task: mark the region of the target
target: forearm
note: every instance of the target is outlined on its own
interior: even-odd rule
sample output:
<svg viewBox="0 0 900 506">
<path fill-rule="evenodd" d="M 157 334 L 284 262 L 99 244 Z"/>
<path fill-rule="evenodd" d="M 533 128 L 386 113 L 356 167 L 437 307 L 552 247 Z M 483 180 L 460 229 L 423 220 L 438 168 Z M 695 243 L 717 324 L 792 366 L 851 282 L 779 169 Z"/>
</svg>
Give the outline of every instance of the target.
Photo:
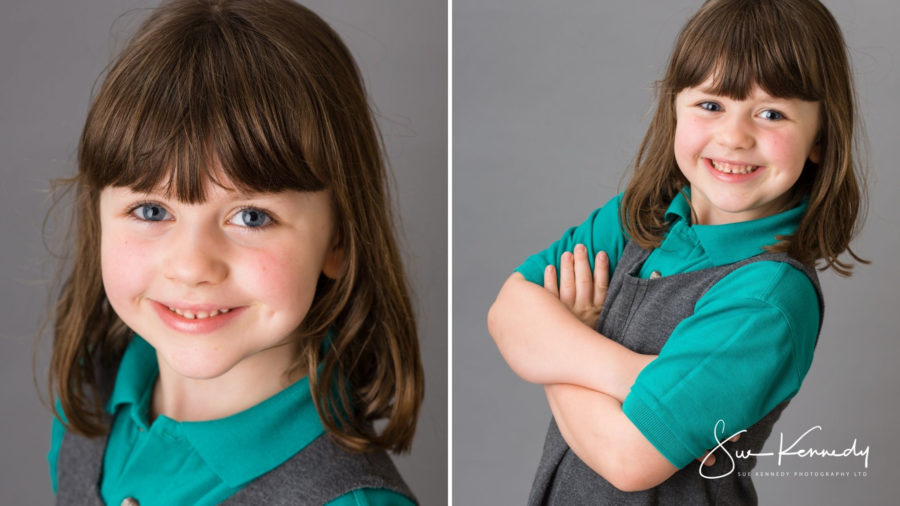
<svg viewBox="0 0 900 506">
<path fill-rule="evenodd" d="M 567 307 L 545 289 L 526 280 L 517 272 L 506 281 L 488 315 L 488 328 L 505 360 L 518 375 L 527 381 L 540 384 L 569 383 L 606 393 L 622 401 L 628 393 L 638 374 L 655 356 L 636 353 L 598 333 L 578 320 Z"/>
<path fill-rule="evenodd" d="M 575 454 L 593 470 L 619 489 L 626 491 L 644 490 L 662 483 L 678 470 L 652 445 L 623 413 L 620 402 L 608 395 L 573 385 L 558 384 L 545 386 L 548 401 L 561 434 Z"/>
</svg>

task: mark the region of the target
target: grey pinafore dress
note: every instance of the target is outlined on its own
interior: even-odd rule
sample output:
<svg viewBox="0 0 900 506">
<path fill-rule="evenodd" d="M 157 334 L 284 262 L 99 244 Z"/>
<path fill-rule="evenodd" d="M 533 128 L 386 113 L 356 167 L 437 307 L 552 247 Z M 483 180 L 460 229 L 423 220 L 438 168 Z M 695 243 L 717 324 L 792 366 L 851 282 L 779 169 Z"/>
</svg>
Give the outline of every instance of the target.
<svg viewBox="0 0 900 506">
<path fill-rule="evenodd" d="M 764 253 L 732 264 L 652 279 L 642 279 L 638 277 L 641 268 L 650 252 L 629 241 L 610 281 L 607 296 L 597 328 L 599 332 L 634 351 L 645 354 L 658 354 L 674 328 L 684 319 L 692 314 L 696 303 L 707 290 L 724 277 L 740 267 L 759 261 L 785 262 L 804 272 L 814 285 L 820 303 L 820 329 L 823 306 L 821 290 L 815 270 L 802 264 L 782 253 Z M 756 458 L 735 459 L 735 471 L 726 477 L 717 479 L 704 479 L 698 471 L 699 462 L 691 463 L 655 488 L 638 492 L 622 492 L 592 470 L 572 452 L 559 432 L 555 420 L 551 420 L 539 466 L 529 498 L 529 505 L 663 505 L 756 505 L 758 500 L 749 472 L 756 464 Z M 788 401 L 784 401 L 749 429 L 736 444 L 741 449 L 759 452 Z M 715 465 L 703 472 L 708 476 L 718 476 L 730 470 L 731 461 L 720 457 Z"/>
</svg>

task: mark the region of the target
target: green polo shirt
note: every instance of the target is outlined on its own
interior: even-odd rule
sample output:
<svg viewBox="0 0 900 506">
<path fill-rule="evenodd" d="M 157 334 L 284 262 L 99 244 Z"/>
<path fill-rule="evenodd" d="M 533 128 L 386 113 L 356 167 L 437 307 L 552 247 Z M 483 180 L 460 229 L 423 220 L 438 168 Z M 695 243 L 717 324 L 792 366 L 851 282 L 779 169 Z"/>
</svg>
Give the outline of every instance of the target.
<svg viewBox="0 0 900 506">
<path fill-rule="evenodd" d="M 106 408 L 114 417 L 104 458 L 101 496 L 106 504 L 119 504 L 125 497 L 135 497 L 144 505 L 199 504 L 218 504 L 240 490 L 251 481 L 281 464 L 322 434 L 324 430 L 312 399 L 307 378 L 302 379 L 253 407 L 226 418 L 201 422 L 179 422 L 162 415 L 149 422 L 152 389 L 158 375 L 158 364 L 155 349 L 137 335 L 129 345 L 122 359 L 112 394 Z M 334 506 L 381 505 L 413 505 L 406 497 L 386 489 L 361 489 L 346 494 L 327 504 Z M 56 469 L 59 450 L 66 429 L 54 417 L 48 458 L 53 489 L 56 490 Z"/>
<path fill-rule="evenodd" d="M 682 321 L 673 331 L 658 357 L 641 372 L 623 405 L 623 411 L 648 440 L 673 464 L 681 469 L 716 444 L 713 430 L 718 419 L 724 420 L 727 435 L 749 427 L 783 401 L 795 395 L 810 366 L 819 329 L 819 307 L 816 291 L 806 274 L 784 262 L 764 261 L 743 266 L 716 283 L 696 304 L 694 314 Z M 787 211 L 761 219 L 725 225 L 691 225 L 689 202 L 679 193 L 667 209 L 666 217 L 672 224 L 661 245 L 650 253 L 638 275 L 647 279 L 654 270 L 664 276 L 730 264 L 764 252 L 763 247 L 777 242 L 776 236 L 793 234 L 807 206 L 807 201 Z M 628 240 L 619 218 L 621 194 L 591 214 L 585 222 L 566 231 L 562 238 L 515 269 L 530 281 L 542 285 L 544 268 L 550 263 L 558 269 L 562 253 L 584 243 L 592 260 L 601 249 L 608 254 L 612 274 Z"/>
</svg>

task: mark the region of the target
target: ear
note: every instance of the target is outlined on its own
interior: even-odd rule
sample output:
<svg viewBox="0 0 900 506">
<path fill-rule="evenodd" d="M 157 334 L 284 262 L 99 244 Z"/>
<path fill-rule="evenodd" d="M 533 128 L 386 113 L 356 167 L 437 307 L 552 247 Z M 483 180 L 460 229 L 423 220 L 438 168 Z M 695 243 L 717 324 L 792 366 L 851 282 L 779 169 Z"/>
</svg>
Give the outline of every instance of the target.
<svg viewBox="0 0 900 506">
<path fill-rule="evenodd" d="M 344 251 L 336 242 L 329 250 L 326 255 L 325 261 L 322 268 L 322 273 L 327 277 L 331 279 L 337 279 L 344 265 Z"/>
<path fill-rule="evenodd" d="M 816 142 L 809 153 L 808 157 L 811 162 L 816 164 L 820 164 L 822 157 L 821 142 Z"/>
</svg>

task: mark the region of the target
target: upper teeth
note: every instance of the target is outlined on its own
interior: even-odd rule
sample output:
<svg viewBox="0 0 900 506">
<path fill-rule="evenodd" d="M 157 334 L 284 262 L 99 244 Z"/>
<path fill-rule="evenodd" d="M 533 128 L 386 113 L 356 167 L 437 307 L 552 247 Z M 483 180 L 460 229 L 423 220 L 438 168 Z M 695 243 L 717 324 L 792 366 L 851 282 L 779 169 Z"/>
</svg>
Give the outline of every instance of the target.
<svg viewBox="0 0 900 506">
<path fill-rule="evenodd" d="M 217 309 L 207 313 L 203 311 L 194 312 L 187 310 L 188 311 L 183 311 L 179 309 L 171 307 L 168 307 L 169 310 L 175 313 L 188 319 L 202 319 L 212 317 L 221 314 L 227 313 L 231 309 L 229 308 Z"/>
<path fill-rule="evenodd" d="M 740 165 L 732 164 L 725 162 L 717 162 L 711 159 L 711 162 L 714 168 L 720 171 L 728 173 L 747 174 L 755 170 L 758 166 L 746 165 Z"/>
</svg>

